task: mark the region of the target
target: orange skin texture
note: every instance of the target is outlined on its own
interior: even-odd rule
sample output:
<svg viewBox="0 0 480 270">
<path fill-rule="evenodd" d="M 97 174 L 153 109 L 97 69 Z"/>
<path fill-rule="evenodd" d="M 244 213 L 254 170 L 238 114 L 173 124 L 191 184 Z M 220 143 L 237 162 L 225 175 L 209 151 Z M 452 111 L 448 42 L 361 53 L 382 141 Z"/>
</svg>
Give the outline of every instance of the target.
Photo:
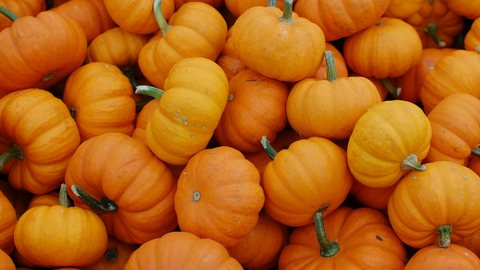
<svg viewBox="0 0 480 270">
<path fill-rule="evenodd" d="M 176 185 L 172 172 L 163 162 L 156 158 L 146 145 L 124 134 L 112 132 L 100 135 L 84 142 L 80 145 L 69 164 L 65 178 L 65 182 L 69 188 L 68 191 L 76 206 L 91 210 L 72 191 L 70 187 L 75 185 L 80 187 L 97 200 L 106 197 L 116 203 L 119 210 L 115 213 L 100 214 L 109 234 L 128 244 L 142 244 L 154 238 L 160 237 L 174 229 L 177 225 L 173 199 L 175 193 Z"/>
<path fill-rule="evenodd" d="M 234 28 L 230 27 L 227 33 L 227 38 L 223 49 L 216 61 L 216 62 L 225 72 L 229 80 L 235 75 L 248 68 L 238 57 L 235 53 L 233 47 L 231 36 L 232 30 Z"/>
<path fill-rule="evenodd" d="M 428 115 L 435 106 L 437 104 L 446 97 L 452 94 L 460 92 L 470 94 L 480 99 L 480 89 L 478 86 L 480 83 L 479 69 L 480 71 L 480 55 L 474 51 L 456 50 L 443 57 L 438 61 L 433 70 L 429 71 L 425 77 L 424 84 L 421 90 L 420 98 L 424 107 L 424 112 Z"/>
<path fill-rule="evenodd" d="M 349 193 L 351 195 L 359 202 L 364 206 L 383 212 L 386 212 L 388 207 L 388 202 L 390 195 L 394 192 L 396 185 L 397 187 L 398 182 L 391 186 L 384 188 L 379 188 L 369 187 L 364 185 L 355 179 L 353 183 L 352 187 Z"/>
<path fill-rule="evenodd" d="M 465 50 L 472 51 L 476 51 L 477 47 L 480 46 L 480 19 L 475 19 L 472 24 L 470 28 L 466 34 L 464 40 Z"/>
<path fill-rule="evenodd" d="M 283 17 L 283 12 L 279 8 L 273 7 L 262 7 L 256 6 L 249 9 L 245 12 L 237 19 L 233 28 L 231 37 L 234 50 L 239 59 L 247 66 L 252 69 L 267 77 L 282 81 L 291 82 L 298 81 L 307 77 L 311 77 L 316 73 L 320 66 L 325 49 L 325 39 L 322 30 L 315 24 L 305 18 L 299 17 L 296 13 L 292 12 L 292 23 L 282 22 L 279 18 Z"/>
<path fill-rule="evenodd" d="M 16 226 L 17 222 L 16 213 L 14 208 L 10 202 L 4 194 L 0 190 L 0 249 L 9 256 L 13 251 L 14 247 L 14 230 Z"/>
<path fill-rule="evenodd" d="M 92 264 L 86 267 L 82 268 L 82 270 L 115 270 L 122 269 L 123 265 L 127 262 L 132 253 L 139 248 L 140 245 L 134 244 L 128 244 L 123 242 L 112 236 L 109 236 L 108 239 L 107 249 L 104 254 L 99 260 Z M 111 257 L 111 252 L 116 252 L 117 257 Z"/>
<path fill-rule="evenodd" d="M 337 74 L 337 78 L 348 77 L 348 71 L 346 63 L 344 58 L 340 51 L 334 46 L 330 43 L 326 41 L 326 46 L 325 51 L 328 51 L 327 50 L 332 52 L 334 57 L 336 74 Z M 321 64 L 317 72 L 316 72 L 314 77 L 323 80 L 327 79 L 327 73 L 326 60 L 324 56 L 323 58 Z"/>
<path fill-rule="evenodd" d="M 473 234 L 471 235 L 466 237 L 459 241 L 454 243 L 454 244 L 462 246 L 473 252 L 477 257 L 480 256 L 480 230 L 478 230 Z"/>
<path fill-rule="evenodd" d="M 43 205 L 49 206 L 58 205 L 59 198 L 59 194 L 57 191 L 53 191 L 46 194 L 38 195 L 33 196 L 28 205 L 28 209 L 29 209 L 40 206 L 45 206 Z"/>
<path fill-rule="evenodd" d="M 421 9 L 423 4 L 426 0 L 392 0 L 385 13 L 384 16 L 402 19 L 406 18 L 416 13 Z"/>
<path fill-rule="evenodd" d="M 430 122 L 432 127 L 432 137 L 430 150 L 424 161 L 426 162 L 441 161 L 441 160 L 450 161 L 462 165 L 468 164 L 468 159 L 471 153 L 471 149 L 475 148 L 480 142 L 480 100 L 472 95 L 464 93 L 457 93 L 447 97 L 435 106 L 428 116 Z"/>
<path fill-rule="evenodd" d="M 19 269 L 21 268 L 16 268 L 16 267 L 13 261 L 10 256 L 1 249 L 0 250 L 0 270 L 14 270 Z"/>
<path fill-rule="evenodd" d="M 399 100 L 389 100 L 381 103 L 375 106 L 362 116 L 356 124 L 348 143 L 347 154 L 348 164 L 351 172 L 358 181 L 367 186 L 379 188 L 392 186 L 403 177 L 410 170 L 401 169 L 401 165 L 404 159 L 411 154 L 416 154 L 419 163 L 423 160 L 429 151 L 432 134 L 430 123 L 427 117 L 419 107 L 411 102 Z"/>
<path fill-rule="evenodd" d="M 189 232 L 171 232 L 160 238 L 154 239 L 144 244 L 132 254 L 129 260 L 124 266 L 123 270 L 163 269 L 207 270 L 244 270 L 240 263 L 231 257 L 225 247 L 213 240 L 209 239 L 201 238 Z"/>
<path fill-rule="evenodd" d="M 461 16 L 463 16 L 469 19 L 474 20 L 479 17 L 480 17 L 480 0 L 445 0 L 442 2 L 446 2 L 448 6 L 452 11 Z"/>
<path fill-rule="evenodd" d="M 337 242 L 340 247 L 340 251 L 331 257 L 322 257 L 320 253 L 320 246 L 316 237 L 314 223 L 297 228 L 291 234 L 288 245 L 282 250 L 279 261 L 279 269 L 295 269 L 356 270 L 365 269 L 380 270 L 385 269 L 402 270 L 407 260 L 407 256 L 405 246 L 398 238 L 390 226 L 387 218 L 379 211 L 368 208 L 359 208 L 354 210 L 347 207 L 340 207 L 324 218 L 326 234 L 329 240 Z"/>
<path fill-rule="evenodd" d="M 264 171 L 262 177 L 266 199 L 265 204 L 265 209 L 272 218 L 285 225 L 295 227 L 306 225 L 313 222 L 314 215 L 323 205 L 330 205 L 324 214 L 326 216 L 335 209 L 345 200 L 352 185 L 353 177 L 348 169 L 344 149 L 327 139 L 319 137 L 313 137 L 293 142 L 288 149 L 281 150 L 267 166 Z"/>
<path fill-rule="evenodd" d="M 467 167 L 447 161 L 437 161 L 424 164 L 428 168 L 424 171 L 412 171 L 402 179 L 389 199 L 388 208 L 388 213 L 391 224 L 399 238 L 406 244 L 415 248 L 423 248 L 439 242 L 440 237 L 436 232 L 437 227 L 444 225 L 453 225 L 451 236 L 452 243 L 459 241 L 464 237 L 471 235 L 480 228 L 480 217 L 476 214 L 480 209 L 480 177 Z"/>
<path fill-rule="evenodd" d="M 23 0 L 19 1 L 1 0 L 0 5 L 11 11 L 19 17 L 27 16 L 31 16 L 35 17 L 39 13 L 46 10 L 46 2 L 43 0 Z M 5 16 L 0 16 L 0 33 L 4 29 L 12 25 L 12 21 Z"/>
<path fill-rule="evenodd" d="M 233 0 L 225 0 L 225 5 L 230 12 L 237 18 L 247 10 L 252 7 L 257 6 L 261 6 L 266 7 L 268 4 L 268 0 L 245 0 L 241 1 Z M 284 2 L 284 0 L 278 0 L 277 3 L 277 7 L 283 10 Z M 293 0 L 294 4 L 296 0 Z"/>
<path fill-rule="evenodd" d="M 264 205 L 265 197 L 263 190 L 260 185 L 260 176 L 258 171 L 252 163 L 244 158 L 243 154 L 236 149 L 226 146 L 221 146 L 211 149 L 205 149 L 192 157 L 183 171 L 179 179 L 175 196 L 175 208 L 178 218 L 178 223 L 181 231 L 193 233 L 201 238 L 209 238 L 218 242 L 228 248 L 239 244 L 246 235 L 252 231 L 258 220 L 259 213 Z"/>
<path fill-rule="evenodd" d="M 343 54 L 348 67 L 356 73 L 366 77 L 374 77 L 380 79 L 389 77 L 393 78 L 401 76 L 417 64 L 420 60 L 422 52 L 422 43 L 416 30 L 410 25 L 400 19 L 394 18 L 382 17 L 365 29 L 346 38 L 343 47 Z"/>
<path fill-rule="evenodd" d="M 458 245 L 452 244 L 446 248 L 439 247 L 438 245 L 434 245 L 423 248 L 416 252 L 408 262 L 404 269 L 405 270 L 428 269 L 455 269 L 474 270 L 480 268 L 480 260 L 471 250 Z"/>
<path fill-rule="evenodd" d="M 1 140 L 0 152 L 3 153 L 15 143 L 22 149 L 24 156 L 23 160 L 16 158 L 7 163 L 1 173 L 8 174 L 9 182 L 13 188 L 23 190 L 36 194 L 44 194 L 56 189 L 63 183 L 67 165 L 80 143 L 80 135 L 76 124 L 64 103 L 47 91 L 39 89 L 27 89 L 11 93 L 0 100 L 0 134 Z"/>
</svg>

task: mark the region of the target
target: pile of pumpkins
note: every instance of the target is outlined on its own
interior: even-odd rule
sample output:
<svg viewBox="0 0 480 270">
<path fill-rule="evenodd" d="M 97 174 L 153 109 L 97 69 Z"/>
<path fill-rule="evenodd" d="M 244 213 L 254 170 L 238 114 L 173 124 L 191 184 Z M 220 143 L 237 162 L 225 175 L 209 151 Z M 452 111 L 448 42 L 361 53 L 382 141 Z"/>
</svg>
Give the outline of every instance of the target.
<svg viewBox="0 0 480 270">
<path fill-rule="evenodd" d="M 249 269 L 258 270 L 281 269 L 480 269 L 480 0 L 471 0 L 113 0 L 0 0 L 0 269 Z"/>
</svg>

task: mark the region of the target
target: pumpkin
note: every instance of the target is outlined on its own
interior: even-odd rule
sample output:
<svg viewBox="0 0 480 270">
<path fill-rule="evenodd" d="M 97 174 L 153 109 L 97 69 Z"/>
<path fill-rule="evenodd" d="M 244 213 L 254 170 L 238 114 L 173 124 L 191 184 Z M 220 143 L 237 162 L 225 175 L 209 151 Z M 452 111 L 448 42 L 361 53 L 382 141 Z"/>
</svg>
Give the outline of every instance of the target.
<svg viewBox="0 0 480 270">
<path fill-rule="evenodd" d="M 457 269 L 472 270 L 480 268 L 480 259 L 470 250 L 464 247 L 452 244 L 446 248 L 439 247 L 438 245 L 433 245 L 420 249 L 413 255 L 405 266 L 404 270 L 429 269 Z"/>
<path fill-rule="evenodd" d="M 85 65 L 79 68 L 72 73 L 67 80 L 63 94 L 63 101 L 67 106 L 79 129 L 82 141 L 109 132 L 116 132 L 123 133 L 130 136 L 133 131 L 136 112 L 135 102 L 132 97 L 133 93 L 132 86 L 128 78 L 124 75 L 120 69 L 113 65 L 101 62 L 94 62 Z"/>
<path fill-rule="evenodd" d="M 405 247 L 395 234 L 393 230 L 389 225 L 388 219 L 380 212 L 369 208 L 362 208 L 354 209 L 344 206 L 337 209 L 324 218 L 321 212 L 316 213 L 314 217 L 314 223 L 295 228 L 290 236 L 289 243 L 282 251 L 279 260 L 279 269 L 340 269 L 344 270 L 349 269 L 379 269 L 395 269 L 402 270 L 407 260 L 407 255 Z"/>
<path fill-rule="evenodd" d="M 48 193 L 40 195 L 36 195 L 32 197 L 28 205 L 28 209 L 45 205 L 48 206 L 58 205 L 59 196 L 59 192 L 55 191 L 53 191 Z"/>
<path fill-rule="evenodd" d="M 216 63 L 223 69 L 227 76 L 229 80 L 235 75 L 248 68 L 238 57 L 235 53 L 233 47 L 231 36 L 232 31 L 233 27 L 230 27 L 227 33 L 227 36 L 224 47 L 219 56 L 216 60 Z"/>
<path fill-rule="evenodd" d="M 464 41 L 465 50 L 472 51 L 476 51 L 480 49 L 480 19 L 475 19 L 468 30 L 465 36 Z"/>
<path fill-rule="evenodd" d="M 221 8 L 224 4 L 224 0 L 203 0 L 200 2 L 203 2 L 212 6 L 217 9 Z M 177 10 L 184 4 L 188 2 L 193 2 L 193 0 L 174 0 L 174 5 L 176 10 Z"/>
<path fill-rule="evenodd" d="M 349 169 L 357 180 L 367 186 L 381 188 L 393 185 L 411 170 L 425 170 L 424 166 L 420 164 L 429 151 L 432 131 L 428 118 L 418 106 L 410 102 L 401 100 L 388 100 L 374 106 L 359 119 L 349 139 L 347 150 L 347 157 Z"/>
<path fill-rule="evenodd" d="M 480 176 L 480 157 L 472 156 L 472 158 L 469 162 L 468 167 L 475 172 Z"/>
<path fill-rule="evenodd" d="M 438 103 L 429 114 L 428 117 L 432 127 L 432 136 L 430 149 L 424 161 L 429 162 L 445 160 L 453 162 L 462 165 L 467 165 L 471 150 L 477 146 L 480 142 L 480 100 L 472 95 L 464 93 L 457 93 L 449 96 Z"/>
<path fill-rule="evenodd" d="M 292 0 L 286 0 L 283 13 L 278 7 L 271 7 L 255 6 L 244 12 L 236 21 L 233 27 L 231 39 L 235 53 L 245 65 L 267 77 L 282 81 L 295 82 L 307 77 L 312 77 L 320 67 L 325 49 L 325 39 L 322 30 L 318 26 L 307 19 L 300 17 L 292 11 Z"/>
<path fill-rule="evenodd" d="M 392 0 L 385 13 L 384 16 L 402 19 L 406 18 L 413 15 L 419 11 L 422 7 L 423 3 L 426 1 L 424 0 Z M 429 1 L 433 1 L 431 0 L 426 0 Z"/>
<path fill-rule="evenodd" d="M 295 84 L 289 95 L 286 104 L 286 110 L 289 123 L 295 131 L 305 138 L 316 136 L 327 138 L 333 140 L 339 140 L 349 138 L 358 119 L 372 107 L 382 101 L 378 91 L 374 84 L 369 80 L 362 77 L 338 78 L 335 69 L 335 64 L 332 52 L 326 50 L 327 70 L 327 80 L 322 80 L 310 78 L 305 79 Z"/>
<path fill-rule="evenodd" d="M 164 84 L 172 67 L 179 61 L 186 58 L 201 57 L 215 61 L 224 47 L 227 33 L 227 27 L 226 22 L 218 10 L 209 5 L 202 2 L 189 2 L 185 4 L 176 12 L 172 16 L 167 23 L 165 19 L 162 15 L 160 7 L 162 0 L 156 0 L 154 6 L 158 22 L 161 28 L 157 35 L 151 39 L 141 50 L 139 56 L 139 66 L 142 72 L 151 84 L 159 88 L 164 89 Z"/>
<path fill-rule="evenodd" d="M 0 153 L 0 162 L 3 174 L 8 174 L 9 183 L 13 188 L 27 191 L 34 194 L 44 194 L 56 189 L 63 183 L 68 162 L 80 143 L 80 135 L 76 123 L 70 115 L 68 109 L 62 101 L 43 89 L 27 89 L 13 92 L 0 100 L 0 136 L 1 140 Z"/>
<path fill-rule="evenodd" d="M 14 13 L 17 17 L 30 16 L 35 16 L 42 11 L 45 11 L 46 7 L 46 1 L 42 0 L 20 0 L 16 1 L 4 0 L 0 0 L 0 6 L 2 6 Z M 11 26 L 12 22 L 8 17 L 4 16 L 0 16 L 0 31 L 6 28 Z"/>
<path fill-rule="evenodd" d="M 478 257 L 480 254 L 480 246 L 479 242 L 480 238 L 480 230 L 478 230 L 473 234 L 471 235 L 466 237 L 459 241 L 451 244 L 452 247 L 453 245 L 453 244 L 461 246 L 466 248 L 471 251 Z"/>
<path fill-rule="evenodd" d="M 479 73 L 480 69 L 480 56 L 477 52 L 461 50 L 456 50 L 441 58 L 436 64 L 434 69 L 429 71 L 425 77 L 424 83 L 421 91 L 420 98 L 424 108 L 425 113 L 429 114 L 432 109 L 442 100 L 449 95 L 460 92 L 470 94 L 480 99 L 480 90 L 478 86 L 480 83 L 480 77 Z"/>
<path fill-rule="evenodd" d="M 201 238 L 189 232 L 171 232 L 160 238 L 154 239 L 140 246 L 131 256 L 123 268 L 123 270 L 163 269 L 194 269 L 201 270 L 205 269 L 212 270 L 243 270 L 244 268 L 235 259 L 231 258 L 226 248 L 219 243 L 211 239 Z"/>
<path fill-rule="evenodd" d="M 298 0 L 295 6 L 294 10 L 299 16 L 304 17 L 318 25 L 324 33 L 326 42 L 340 39 L 354 34 L 362 30 L 375 23 L 385 12 L 392 0 L 364 0 L 360 1 L 356 0 L 337 0 L 333 1 L 329 0 Z"/>
<path fill-rule="evenodd" d="M 137 88 L 136 93 L 154 95 L 157 91 L 160 101 L 158 107 L 154 110 L 145 130 L 145 136 L 147 144 L 157 157 L 165 162 L 175 165 L 184 165 L 196 153 L 206 148 L 219 122 L 226 105 L 228 96 L 228 80 L 222 69 L 214 61 L 201 57 L 194 57 L 181 60 L 173 66 L 165 83 L 164 92 L 150 88 Z"/>
<path fill-rule="evenodd" d="M 20 268 L 16 268 L 16 267 L 13 261 L 10 256 L 1 249 L 0 250 L 0 270 L 15 270 Z"/>
<path fill-rule="evenodd" d="M 366 28 L 346 38 L 343 47 L 344 57 L 348 67 L 358 74 L 367 77 L 374 77 L 379 79 L 383 79 L 389 77 L 393 78 L 401 76 L 417 64 L 420 60 L 422 52 L 422 44 L 418 34 L 413 27 L 400 19 L 394 18 L 382 17 Z"/>
<path fill-rule="evenodd" d="M 422 8 L 415 14 L 405 19 L 405 21 L 413 26 L 417 31 L 420 36 L 424 48 L 451 47 L 456 40 L 457 36 L 464 28 L 464 19 L 462 16 L 458 15 L 448 8 L 446 3 L 443 1 L 422 0 L 423 2 Z"/>
<path fill-rule="evenodd" d="M 229 12 L 236 18 L 240 17 L 244 12 L 252 7 L 257 6 L 262 6 L 264 7 L 269 6 L 275 6 L 283 10 L 284 2 L 284 0 L 280 0 L 276 1 L 276 5 L 271 5 L 273 2 L 270 0 L 225 0 L 225 5 Z M 296 0 L 294 0 L 295 3 Z"/>
<path fill-rule="evenodd" d="M 89 265 L 98 260 L 103 254 L 106 249 L 108 238 L 105 226 L 101 219 L 91 211 L 76 207 L 68 207 L 66 187 L 63 183 L 60 193 L 59 204 L 52 206 L 41 206 L 30 209 L 22 215 L 18 221 L 14 234 L 15 247 L 21 255 L 29 261 L 39 266 L 52 268 L 65 266 L 82 267 Z"/>
<path fill-rule="evenodd" d="M 173 199 L 175 194 L 176 186 L 172 172 L 163 162 L 156 158 L 146 145 L 124 134 L 111 132 L 103 134 L 83 142 L 72 157 L 65 176 L 65 183 L 70 187 L 68 191 L 76 206 L 85 209 L 92 209 L 100 214 L 109 234 L 128 244 L 141 244 L 172 231 L 177 225 Z"/>
<path fill-rule="evenodd" d="M 17 217 L 15 211 L 15 209 L 5 195 L 0 190 L 0 211 L 1 215 L 0 224 L 0 250 L 9 255 L 11 254 L 14 248 L 14 230 L 17 224 Z"/>
<path fill-rule="evenodd" d="M 0 189 L 7 198 L 11 203 L 15 209 L 16 214 L 19 215 L 23 214 L 28 208 L 29 203 L 30 201 L 34 196 L 33 194 L 24 190 L 21 190 L 15 189 L 6 181 L 0 180 Z"/>
<path fill-rule="evenodd" d="M 220 145 L 229 146 L 243 152 L 253 153 L 263 149 L 262 144 L 259 142 L 264 134 L 269 140 L 274 141 L 278 132 L 284 129 L 287 123 L 286 104 L 289 91 L 286 85 L 280 81 L 266 77 L 251 69 L 240 72 L 229 81 L 229 94 L 228 101 L 217 127 L 214 132 L 215 138 Z"/>
<path fill-rule="evenodd" d="M 125 243 L 112 236 L 109 236 L 108 239 L 107 249 L 105 251 L 103 256 L 96 262 L 86 267 L 82 268 L 82 270 L 90 270 L 113 269 L 122 269 L 123 265 L 127 262 L 132 253 L 137 249 L 138 249 L 139 245 L 135 244 L 135 245 Z"/>
<path fill-rule="evenodd" d="M 263 190 L 259 183 L 260 177 L 258 170 L 251 162 L 245 159 L 241 152 L 228 146 L 222 146 L 211 149 L 205 149 L 196 154 L 190 159 L 179 178 L 175 198 L 175 210 L 177 214 L 180 231 L 192 233 L 201 238 L 209 238 L 218 242 L 228 248 L 239 244 L 246 235 L 252 231 L 258 220 L 259 213 L 264 205 L 265 197 Z"/>
<path fill-rule="evenodd" d="M 387 97 L 391 89 L 387 89 L 386 85 L 384 82 L 389 80 L 383 80 L 372 77 L 365 77 L 366 78 L 372 82 L 374 84 L 378 91 L 383 102 Z M 349 75 L 347 76 L 354 77 L 364 77 L 362 76 L 353 72 L 349 72 Z M 392 96 L 398 96 L 398 92 L 397 89 L 394 89 L 394 91 L 392 94 Z"/>
<path fill-rule="evenodd" d="M 333 56 L 335 64 L 335 69 L 337 76 L 337 78 L 348 77 L 348 71 L 346 63 L 341 52 L 333 45 L 330 42 L 326 42 L 326 46 L 325 51 L 329 51 L 333 53 Z M 324 56 L 320 66 L 313 78 L 317 78 L 321 80 L 326 80 L 328 71 L 326 57 Z"/>
<path fill-rule="evenodd" d="M 145 144 L 147 144 L 145 136 L 145 129 L 152 115 L 154 110 L 158 107 L 159 103 L 159 99 L 152 99 L 146 104 L 138 114 L 136 119 L 135 128 L 131 136 L 133 138 Z"/>
<path fill-rule="evenodd" d="M 154 5 L 154 0 L 124 0 L 120 1 L 114 0 L 104 0 L 104 3 L 109 14 L 115 23 L 127 31 L 138 34 L 150 34 L 160 30 L 156 20 L 156 16 L 153 9 Z M 174 12 L 174 0 L 163 0 L 161 10 L 163 15 L 167 20 Z"/>
<path fill-rule="evenodd" d="M 353 196 L 362 206 L 374 209 L 382 212 L 383 213 L 387 212 L 389 198 L 394 191 L 398 183 L 388 187 L 382 188 L 369 187 L 354 179 L 352 186 L 349 192 L 349 195 Z"/>
<path fill-rule="evenodd" d="M 265 136 L 262 143 L 273 160 L 266 167 L 262 176 L 263 186 L 266 199 L 264 208 L 271 217 L 282 224 L 293 227 L 303 226 L 312 223 L 313 217 L 317 211 L 326 205 L 330 205 L 324 214 L 327 215 L 341 205 L 347 196 L 352 184 L 353 177 L 348 169 L 345 152 L 342 148 L 326 138 L 318 137 L 312 137 L 308 139 L 303 139 L 293 142 L 289 147 L 276 153 L 270 146 Z"/>
<path fill-rule="evenodd" d="M 463 238 L 473 234 L 480 228 L 480 218 L 477 214 L 480 207 L 480 177 L 467 167 L 448 161 L 438 161 L 425 164 L 426 171 L 412 171 L 402 179 L 391 196 L 388 203 L 388 215 L 392 226 L 399 238 L 406 244 L 415 248 L 423 248 L 438 243 L 442 247 L 447 247 L 452 242 L 459 241 Z"/>
<path fill-rule="evenodd" d="M 474 20 L 480 17 L 480 1 L 478 0 L 443 0 L 448 6 L 449 10 L 450 9 L 457 14 L 471 20 Z"/>
<path fill-rule="evenodd" d="M 0 68 L 0 88 L 8 91 L 23 90 L 29 88 L 35 88 L 46 89 L 61 81 L 77 68 L 81 66 L 85 58 L 87 46 L 86 36 L 80 25 L 69 17 L 53 11 L 45 11 L 39 13 L 36 17 L 26 16 L 16 19 L 9 28 L 4 29 L 0 34 L 0 43 L 3 47 L 0 51 L 0 58 L 3 64 Z"/>
</svg>

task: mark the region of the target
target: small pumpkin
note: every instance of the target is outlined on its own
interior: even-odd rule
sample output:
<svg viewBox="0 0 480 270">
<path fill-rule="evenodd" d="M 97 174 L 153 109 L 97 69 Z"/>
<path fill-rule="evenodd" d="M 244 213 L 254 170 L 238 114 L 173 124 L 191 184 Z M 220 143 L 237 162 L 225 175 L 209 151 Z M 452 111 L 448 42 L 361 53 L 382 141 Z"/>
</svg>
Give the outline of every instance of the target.
<svg viewBox="0 0 480 270">
<path fill-rule="evenodd" d="M 0 270 L 14 270 L 19 269 L 21 268 L 16 268 L 16 267 L 13 261 L 10 256 L 1 249 L 0 250 Z"/>
<path fill-rule="evenodd" d="M 14 247 L 14 231 L 17 224 L 17 217 L 13 206 L 4 194 L 0 190 L 0 212 L 2 216 L 0 220 L 0 250 L 9 255 L 13 252 Z"/>
<path fill-rule="evenodd" d="M 398 183 L 388 187 L 382 188 L 369 187 L 354 179 L 351 190 L 350 190 L 349 194 L 355 198 L 362 206 L 370 208 L 386 213 L 387 211 L 389 198 L 394 191 Z"/>
<path fill-rule="evenodd" d="M 227 36 L 224 47 L 216 61 L 216 62 L 225 72 L 229 80 L 235 75 L 248 68 L 238 57 L 235 53 L 233 47 L 231 36 L 232 31 L 233 27 L 230 27 L 227 33 Z"/>
<path fill-rule="evenodd" d="M 468 18 L 466 19 L 474 20 L 480 17 L 480 1 L 478 0 L 443 0 L 448 6 L 452 11 L 459 15 Z"/>
<path fill-rule="evenodd" d="M 404 270 L 429 269 L 455 269 L 474 270 L 480 268 L 480 259 L 473 252 L 466 248 L 452 243 L 449 247 L 445 248 L 440 247 L 437 245 L 433 245 L 420 249 L 413 255 L 405 266 Z"/>
<path fill-rule="evenodd" d="M 119 240 L 116 237 L 110 236 L 108 238 L 107 250 L 106 248 L 104 255 L 96 262 L 86 267 L 82 268 L 82 270 L 99 270 L 103 269 L 107 270 L 109 269 L 113 270 L 122 268 L 128 260 L 133 252 L 139 248 L 139 244 L 127 244 Z"/>
<path fill-rule="evenodd" d="M 35 17 L 39 13 L 46 10 L 46 0 L 21 0 L 17 1 L 3 0 L 0 1 L 0 6 L 2 6 L 9 10 L 19 17 L 28 16 L 26 15 Z M 8 17 L 2 15 L 0 18 L 0 31 L 6 28 L 11 26 L 12 22 Z"/>
<path fill-rule="evenodd" d="M 384 16 L 402 19 L 406 18 L 416 13 L 421 9 L 423 4 L 426 0 L 392 0 L 385 13 Z M 426 1 L 430 1 L 432 0 L 428 0 Z"/>
<path fill-rule="evenodd" d="M 465 36 L 464 41 L 465 50 L 471 51 L 475 51 L 480 50 L 480 19 L 476 18 L 473 22 Z"/>
</svg>

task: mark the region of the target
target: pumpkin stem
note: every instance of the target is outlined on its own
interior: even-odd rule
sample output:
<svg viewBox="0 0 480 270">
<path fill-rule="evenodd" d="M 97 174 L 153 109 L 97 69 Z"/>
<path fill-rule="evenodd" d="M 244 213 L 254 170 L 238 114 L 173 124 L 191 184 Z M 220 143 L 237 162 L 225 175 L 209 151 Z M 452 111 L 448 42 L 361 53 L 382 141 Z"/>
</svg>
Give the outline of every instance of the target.
<svg viewBox="0 0 480 270">
<path fill-rule="evenodd" d="M 104 254 L 105 259 L 110 263 L 114 263 L 118 258 L 119 256 L 119 252 L 117 248 L 115 247 L 110 247 L 108 248 L 107 248 Z"/>
<path fill-rule="evenodd" d="M 471 150 L 471 155 L 477 157 L 479 157 L 480 159 L 480 149 L 478 146 L 474 148 Z"/>
<path fill-rule="evenodd" d="M 433 0 L 428 0 L 431 5 L 433 5 Z"/>
<path fill-rule="evenodd" d="M 22 149 L 16 143 L 12 143 L 12 144 L 11 148 L 6 151 L 2 154 L 0 156 L 0 170 L 3 170 L 4 167 L 7 163 L 16 158 L 22 160 L 24 159 L 24 153 Z"/>
<path fill-rule="evenodd" d="M 401 165 L 401 169 L 406 170 L 422 170 L 422 171 L 426 170 L 426 166 L 419 163 L 416 155 L 415 154 L 411 154 L 405 158 L 402 162 Z"/>
<path fill-rule="evenodd" d="M 268 140 L 266 136 L 262 136 L 261 141 L 260 141 L 265 151 L 269 157 L 273 160 L 277 153 L 273 148 Z"/>
<path fill-rule="evenodd" d="M 143 85 L 141 86 L 137 86 L 135 93 L 136 94 L 142 94 L 150 96 L 157 99 L 159 101 L 164 93 L 164 90 L 162 90 L 153 86 L 147 86 Z"/>
<path fill-rule="evenodd" d="M 314 222 L 317 240 L 320 246 L 320 252 L 322 257 L 331 257 L 333 256 L 340 251 L 340 246 L 334 241 L 329 241 L 329 240 L 326 234 L 323 218 L 322 213 L 323 212 L 319 211 L 315 214 L 314 218 Z"/>
<path fill-rule="evenodd" d="M 136 106 L 136 111 L 137 113 L 141 111 L 146 104 L 152 100 L 153 100 L 153 97 L 148 97 L 147 99 L 141 100 L 135 102 Z"/>
<path fill-rule="evenodd" d="M 75 185 L 71 185 L 71 189 L 75 195 L 76 196 L 84 203 L 90 208 L 95 211 L 102 214 L 115 213 L 118 211 L 118 207 L 115 202 L 114 202 L 106 197 L 103 198 L 99 201 L 94 198 L 89 194 L 81 188 Z"/>
<path fill-rule="evenodd" d="M 131 84 L 133 89 L 136 89 L 138 85 L 138 83 L 133 73 L 134 73 L 134 69 L 130 67 L 127 67 L 123 69 L 122 72 L 129 80 Z"/>
<path fill-rule="evenodd" d="M 293 25 L 292 15 L 293 11 L 293 0 L 285 0 L 284 3 L 284 5 L 283 16 L 279 18 L 280 21 Z"/>
<path fill-rule="evenodd" d="M 172 26 L 168 24 L 164 16 L 162 11 L 161 4 L 162 0 L 155 0 L 154 3 L 153 7 L 156 20 L 160 28 L 163 37 L 165 36 L 167 32 Z"/>
<path fill-rule="evenodd" d="M 268 6 L 271 7 L 277 7 L 277 0 L 268 0 Z"/>
<path fill-rule="evenodd" d="M 437 227 L 436 232 L 439 236 L 440 234 L 440 240 L 439 244 L 441 248 L 442 247 L 446 248 L 450 245 L 451 241 L 451 233 L 453 230 L 453 226 L 451 225 L 444 225 Z"/>
<path fill-rule="evenodd" d="M 67 187 L 65 183 L 62 183 L 60 188 L 59 197 L 59 205 L 64 206 L 66 208 L 70 207 L 69 206 L 69 203 L 67 191 Z"/>
<path fill-rule="evenodd" d="M 327 80 L 330 82 L 332 82 L 336 80 L 337 78 L 337 76 L 335 64 L 334 57 L 332 52 L 327 50 L 328 51 L 325 51 L 326 66 L 327 72 L 326 70 L 327 76 Z"/>
<path fill-rule="evenodd" d="M 4 7 L 0 5 L 0 13 L 2 14 L 12 21 L 12 22 L 18 19 L 19 17 L 11 11 Z"/>
<path fill-rule="evenodd" d="M 391 82 L 390 78 L 386 77 L 388 78 L 380 79 L 380 80 L 382 84 L 387 90 L 394 98 L 398 98 L 398 97 L 401 93 L 402 89 L 399 87 L 394 87 L 392 83 Z"/>
<path fill-rule="evenodd" d="M 428 34 L 435 42 L 439 47 L 445 47 L 446 45 L 446 43 L 440 39 L 438 35 L 437 34 L 437 24 L 435 23 L 428 23 L 426 27 L 424 28 L 424 32 Z"/>
</svg>

